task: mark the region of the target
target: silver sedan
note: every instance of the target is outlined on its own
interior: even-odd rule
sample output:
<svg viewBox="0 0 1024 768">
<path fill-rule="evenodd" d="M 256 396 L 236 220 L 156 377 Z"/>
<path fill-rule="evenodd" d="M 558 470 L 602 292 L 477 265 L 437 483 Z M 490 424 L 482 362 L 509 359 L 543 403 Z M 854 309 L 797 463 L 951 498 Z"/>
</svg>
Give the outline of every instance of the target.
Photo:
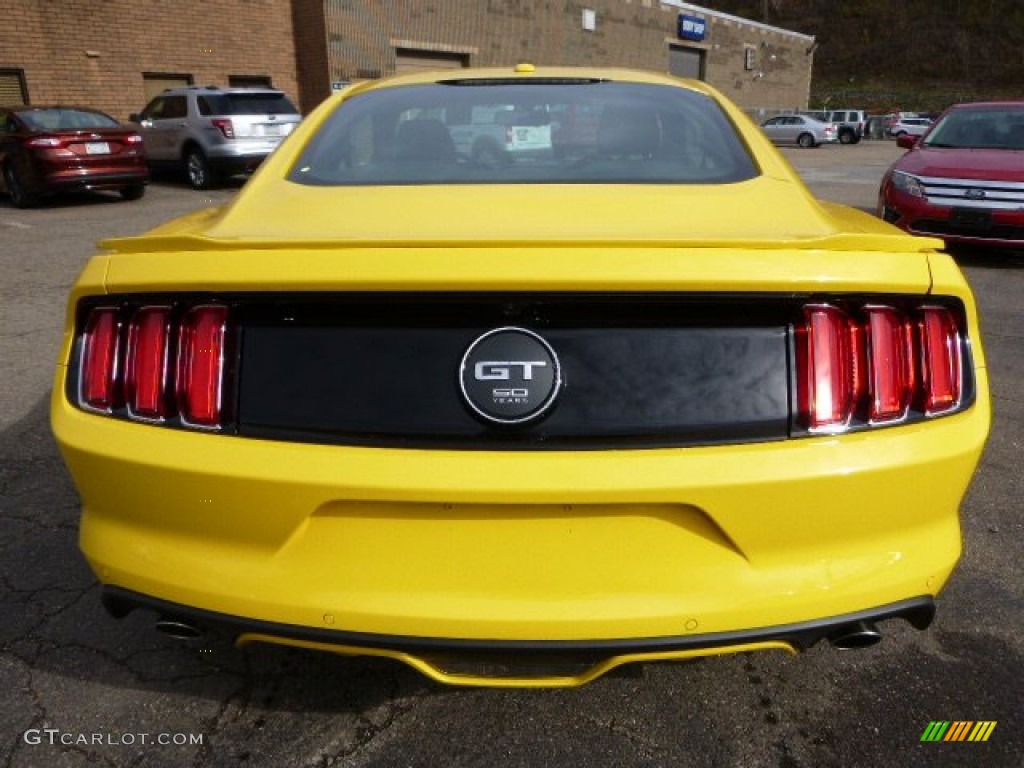
<svg viewBox="0 0 1024 768">
<path fill-rule="evenodd" d="M 836 124 L 829 122 L 823 122 L 811 117 L 803 115 L 781 115 L 769 119 L 761 125 L 762 129 L 771 141 L 777 144 L 795 144 L 804 148 L 814 147 L 824 143 L 834 143 L 838 141 L 838 130 Z"/>
</svg>

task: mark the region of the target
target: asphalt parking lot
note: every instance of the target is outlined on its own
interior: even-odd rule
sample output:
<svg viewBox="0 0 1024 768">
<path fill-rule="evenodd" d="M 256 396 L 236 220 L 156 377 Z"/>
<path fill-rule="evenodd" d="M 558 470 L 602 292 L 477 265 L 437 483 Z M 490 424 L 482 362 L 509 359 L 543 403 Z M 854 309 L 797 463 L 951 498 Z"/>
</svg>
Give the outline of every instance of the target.
<svg viewBox="0 0 1024 768">
<path fill-rule="evenodd" d="M 728 656 L 683 664 L 652 664 L 572 690 L 536 691 L 454 689 L 440 686 L 395 663 L 259 646 L 238 650 L 219 641 L 176 642 L 152 631 L 152 616 L 138 613 L 116 623 L 101 610 L 94 580 L 77 551 L 77 498 L 48 430 L 47 407 L 67 292 L 99 238 L 141 232 L 177 214 L 230 201 L 238 186 L 203 194 L 167 181 L 152 184 L 144 200 L 127 204 L 115 196 L 84 196 L 21 212 L 0 197 L 0 605 L 0 707 L 0 758 L 4 766 L 511 766 L 724 766 L 798 768 L 829 766 L 1024 766 L 1024 527 L 1021 516 L 1024 479 L 1024 257 L 1020 254 L 965 254 L 958 256 L 979 301 L 992 386 L 995 421 L 987 452 L 963 507 L 964 558 L 941 598 L 936 623 L 924 634 L 896 621 L 884 624 L 885 640 L 875 648 L 843 654 L 821 644 L 799 658 L 774 653 Z M 819 197 L 872 210 L 880 176 L 900 151 L 890 141 L 784 152 Z M 930 721 L 996 721 L 986 743 L 928 743 L 920 740 Z"/>
</svg>

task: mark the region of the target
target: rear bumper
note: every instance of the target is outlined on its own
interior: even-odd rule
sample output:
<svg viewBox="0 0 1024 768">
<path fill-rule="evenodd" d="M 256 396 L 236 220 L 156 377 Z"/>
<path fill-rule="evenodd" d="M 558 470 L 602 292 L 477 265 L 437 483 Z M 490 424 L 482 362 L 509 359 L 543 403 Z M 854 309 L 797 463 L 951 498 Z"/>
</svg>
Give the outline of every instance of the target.
<svg viewBox="0 0 1024 768">
<path fill-rule="evenodd" d="M 37 190 L 41 194 L 45 194 L 85 190 L 100 190 L 119 189 L 147 183 L 149 176 L 146 166 L 140 163 L 139 167 L 108 171 L 100 173 L 62 170 L 50 171 L 41 177 Z"/>
<path fill-rule="evenodd" d="M 211 166 L 221 175 L 248 174 L 254 172 L 270 153 L 267 152 L 253 154 L 220 156 L 212 156 L 208 158 Z"/>
<path fill-rule="evenodd" d="M 235 637 L 240 645 L 258 642 L 317 649 L 349 655 L 382 656 L 406 663 L 440 682 L 451 684 L 532 687 L 581 685 L 623 664 L 651 661 L 667 661 L 758 650 L 802 651 L 821 641 L 840 637 L 854 627 L 899 618 L 921 631 L 930 626 L 936 610 L 932 598 L 924 596 L 848 614 L 813 621 L 731 632 L 644 638 L 556 641 L 467 640 L 381 635 L 271 623 L 195 609 L 108 586 L 102 592 L 102 604 L 113 617 L 122 618 L 138 608 L 153 611 L 164 621 L 177 622 L 200 631 L 210 631 Z"/>
<path fill-rule="evenodd" d="M 243 138 L 227 139 L 209 142 L 205 142 L 204 151 L 208 158 L 212 160 L 225 160 L 233 158 L 241 159 L 253 157 L 266 157 L 280 145 L 285 136 L 280 137 L 260 138 Z"/>
<path fill-rule="evenodd" d="M 54 431 L 83 501 L 81 547 L 101 583 L 180 606 L 272 624 L 379 635 L 478 641 L 561 641 L 697 636 L 812 622 L 939 593 L 961 553 L 958 508 L 981 452 L 989 421 L 987 396 L 957 416 L 877 432 L 743 445 L 625 451 L 499 452 L 382 449 L 287 443 L 169 430 L 87 414 L 69 406 L 57 381 L 52 413 Z M 984 369 L 978 370 L 978 392 L 988 392 Z"/>
</svg>

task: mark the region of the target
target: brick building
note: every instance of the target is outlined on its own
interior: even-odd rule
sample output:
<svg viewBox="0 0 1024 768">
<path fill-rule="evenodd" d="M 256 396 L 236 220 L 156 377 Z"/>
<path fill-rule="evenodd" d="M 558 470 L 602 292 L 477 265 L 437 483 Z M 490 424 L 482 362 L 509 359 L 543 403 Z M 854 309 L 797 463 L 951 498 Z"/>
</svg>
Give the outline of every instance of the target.
<svg viewBox="0 0 1024 768">
<path fill-rule="evenodd" d="M 65 103 L 98 107 L 122 119 L 142 109 L 151 94 L 176 84 L 270 84 L 297 95 L 295 47 L 290 2 L 280 0 L 3 0 L 0 15 L 0 103 Z"/>
<path fill-rule="evenodd" d="M 806 108 L 809 97 L 815 38 L 757 23 L 678 0 L 396 0 L 293 0 L 298 44 L 299 96 L 304 110 L 310 109 L 335 88 L 350 82 L 421 68 L 503 65 L 525 60 L 538 65 L 612 65 L 660 71 L 706 80 L 749 111 Z"/>
<path fill-rule="evenodd" d="M 141 109 L 151 95 L 175 84 L 271 84 L 296 97 L 305 112 L 344 84 L 418 68 L 506 65 L 525 60 L 536 64 L 611 65 L 663 71 L 706 80 L 750 112 L 805 108 L 809 97 L 815 38 L 746 20 L 676 0 L 291 0 L 5 0 L 0 27 L 0 102 L 91 104 L 122 118 Z"/>
</svg>

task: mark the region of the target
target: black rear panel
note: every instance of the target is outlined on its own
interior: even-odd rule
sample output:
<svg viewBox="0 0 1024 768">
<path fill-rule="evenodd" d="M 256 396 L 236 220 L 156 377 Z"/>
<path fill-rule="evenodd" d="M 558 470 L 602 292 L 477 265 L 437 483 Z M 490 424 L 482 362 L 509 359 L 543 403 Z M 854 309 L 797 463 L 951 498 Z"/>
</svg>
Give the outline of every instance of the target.
<svg viewBox="0 0 1024 768">
<path fill-rule="evenodd" d="M 378 446 L 480 448 L 595 448 L 680 445 L 785 439 L 790 425 L 789 329 L 794 305 L 789 301 L 743 297 L 543 295 L 355 295 L 241 304 L 236 414 L 239 435 Z M 514 425 L 489 424 L 473 413 L 460 390 L 460 366 L 467 349 L 486 332 L 511 325 L 541 335 L 560 360 L 563 385 L 552 408 L 535 421 Z"/>
</svg>

